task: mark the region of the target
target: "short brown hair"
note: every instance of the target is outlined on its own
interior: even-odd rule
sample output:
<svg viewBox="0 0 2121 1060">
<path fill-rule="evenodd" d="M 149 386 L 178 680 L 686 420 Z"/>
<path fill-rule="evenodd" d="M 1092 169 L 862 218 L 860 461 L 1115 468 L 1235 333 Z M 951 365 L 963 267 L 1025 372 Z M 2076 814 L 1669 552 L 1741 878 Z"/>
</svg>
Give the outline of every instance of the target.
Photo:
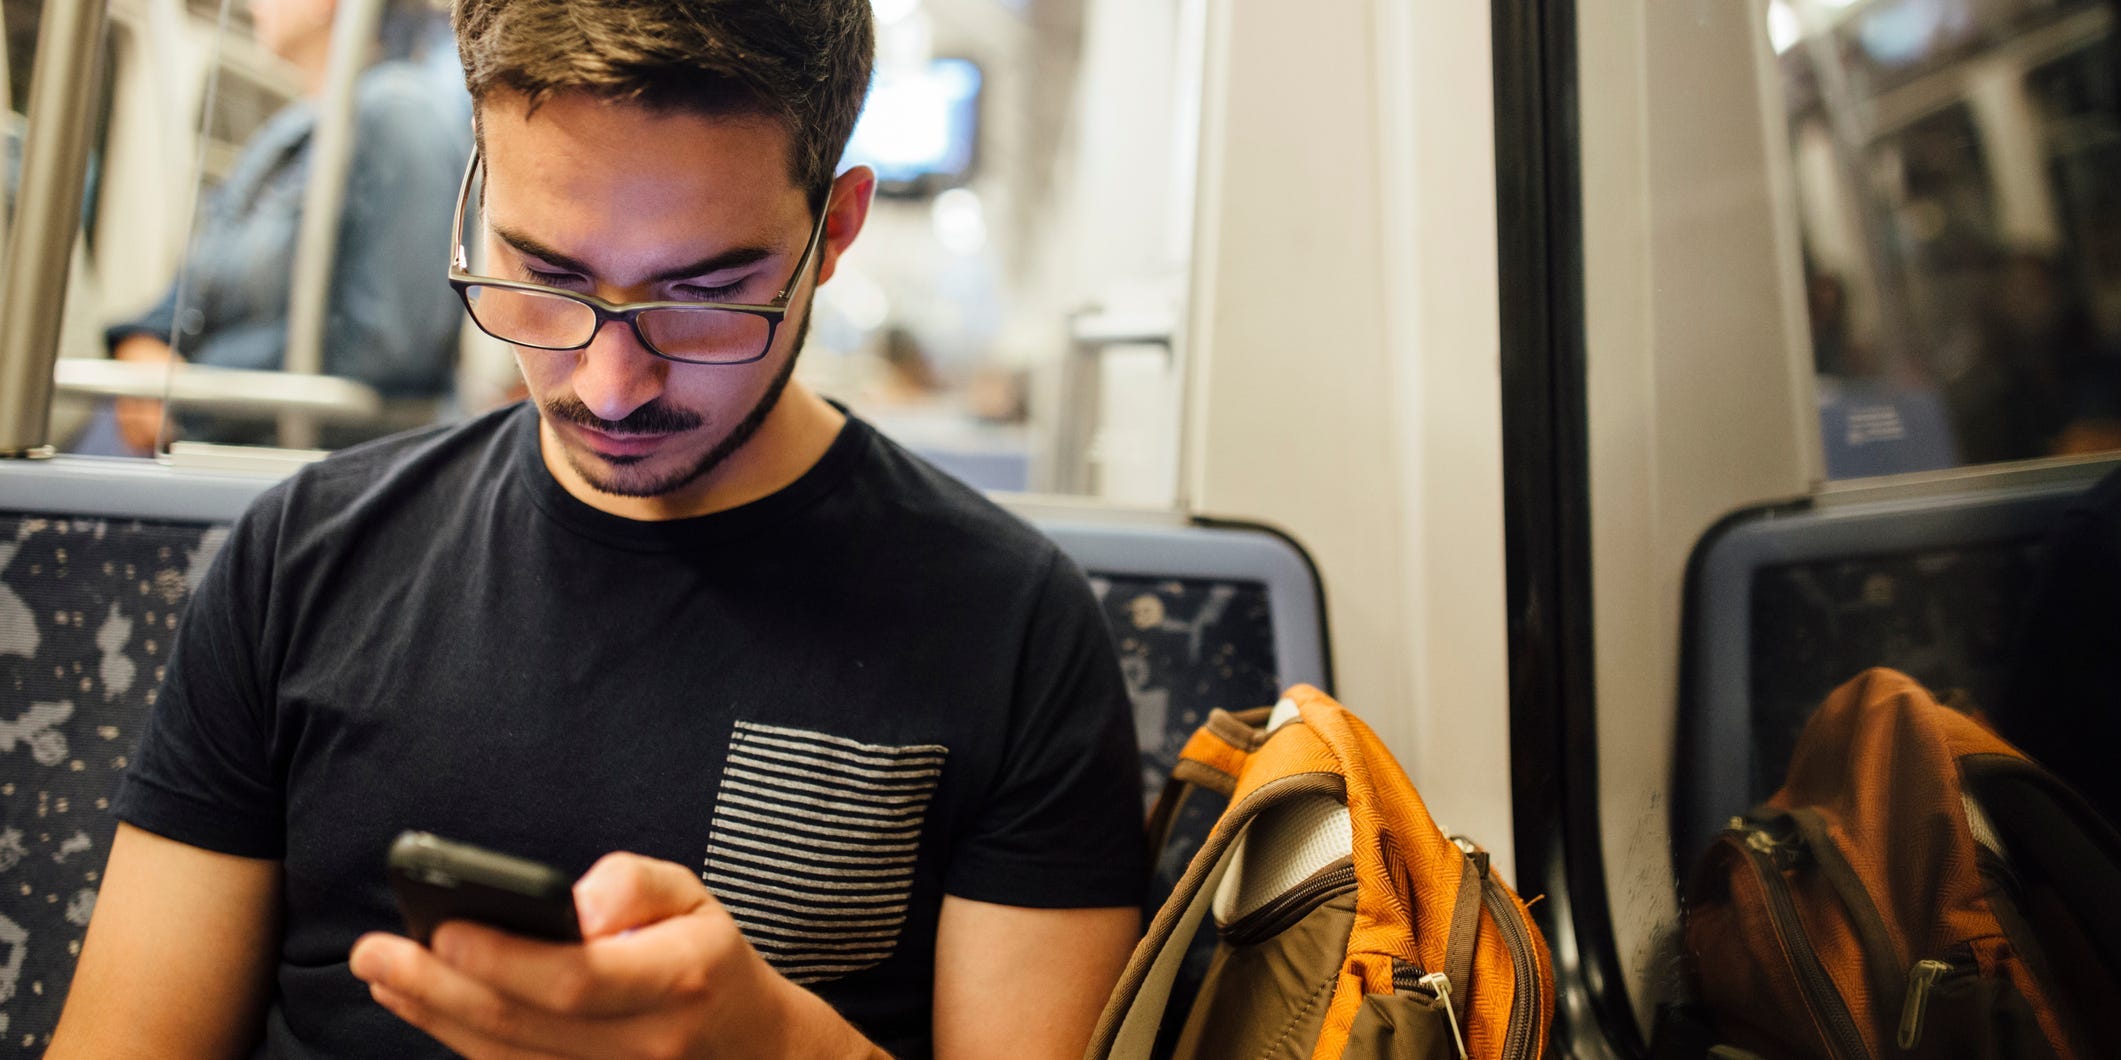
<svg viewBox="0 0 2121 1060">
<path fill-rule="evenodd" d="M 526 95 L 532 109 L 555 92 L 580 91 L 607 98 L 712 115 L 756 112 L 779 122 L 790 134 L 792 178 L 820 203 L 860 113 L 869 84 L 876 47 L 869 0 L 455 0 L 452 18 L 469 93 L 480 104 L 497 88 Z"/>
</svg>

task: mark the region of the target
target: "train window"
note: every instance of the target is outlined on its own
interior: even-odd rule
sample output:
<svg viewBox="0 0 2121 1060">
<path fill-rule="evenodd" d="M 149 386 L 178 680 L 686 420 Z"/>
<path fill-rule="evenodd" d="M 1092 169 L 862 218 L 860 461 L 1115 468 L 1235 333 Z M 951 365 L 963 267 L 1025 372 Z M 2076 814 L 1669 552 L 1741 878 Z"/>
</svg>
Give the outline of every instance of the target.
<svg viewBox="0 0 2121 1060">
<path fill-rule="evenodd" d="M 1874 0 L 1868 3 L 1772 0 L 1766 26 L 1781 82 L 1802 242 L 1802 264 L 1826 478 L 1838 479 L 2094 452 L 2121 447 L 2121 202 L 2121 115 L 2117 115 L 2114 8 L 2097 0 L 1991 3 L 1956 0 Z"/>
<path fill-rule="evenodd" d="M 875 0 L 878 52 L 872 91 L 844 163 L 872 165 L 881 180 L 864 233 L 819 292 L 800 373 L 948 471 L 987 489 L 1080 493 L 1158 507 L 1175 502 L 1180 394 L 1179 334 L 1191 240 L 1192 158 L 1201 46 L 1198 2 L 1098 5 L 1071 0 Z M 328 71 L 330 28 L 282 13 L 286 0 L 191 0 L 186 4 L 113 4 L 107 179 L 96 201 L 112 224 L 86 242 L 88 304 L 70 325 L 77 357 L 120 364 L 61 364 L 59 389 L 68 447 L 81 452 L 144 453 L 175 440 L 326 448 L 519 399 L 523 393 L 509 350 L 466 325 L 436 252 L 469 146 L 466 100 L 444 3 L 434 0 L 339 0 L 338 19 L 370 11 L 378 43 L 345 102 Z M 327 264 L 303 263 L 310 171 L 327 146 L 335 106 L 351 111 L 345 185 Z M 167 363 L 171 401 L 139 368 Z"/>
<path fill-rule="evenodd" d="M 110 3 L 81 238 L 71 266 L 53 415 L 53 440 L 70 451 L 109 455 L 150 455 L 174 441 L 331 447 L 430 421 L 455 411 L 458 311 L 440 273 L 433 231 L 444 230 L 469 145 L 469 108 L 455 70 L 445 6 L 425 0 L 350 0 L 329 6 L 277 0 L 190 0 L 186 3 Z"/>
<path fill-rule="evenodd" d="M 1689 1000 L 1678 893 L 1716 828 L 1782 782 L 1797 728 L 1827 689 L 1869 666 L 1891 666 L 1995 708 L 2022 643 L 2019 621 L 2043 533 L 2121 444 L 2121 9 L 2108 0 L 1782 0 L 1686 5 L 1630 0 L 1616 13 L 1532 24 L 1504 54 L 1543 74 L 1506 83 L 1542 122 L 1504 143 L 1542 167 L 1513 187 L 1544 212 L 1523 223 L 1522 273 L 1504 272 L 1504 319 L 1536 312 L 1505 347 L 1507 432 L 1528 437 L 1504 472 L 1520 481 L 1512 593 L 1522 593 L 1529 694 L 1512 697 L 1530 748 L 1565 766 L 1519 757 L 1515 768 L 1564 782 L 1522 792 L 1553 801 L 1561 843 L 1535 830 L 1550 885 L 1577 908 L 1554 910 L 1588 1001 L 1566 1014 L 1624 1052 L 1657 1022 L 1660 1006 Z"/>
</svg>

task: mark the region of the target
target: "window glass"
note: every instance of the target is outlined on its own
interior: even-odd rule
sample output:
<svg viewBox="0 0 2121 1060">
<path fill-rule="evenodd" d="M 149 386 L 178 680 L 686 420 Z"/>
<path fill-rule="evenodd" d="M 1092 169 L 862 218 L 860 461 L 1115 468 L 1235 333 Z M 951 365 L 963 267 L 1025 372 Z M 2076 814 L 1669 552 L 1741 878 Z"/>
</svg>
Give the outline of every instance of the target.
<svg viewBox="0 0 2121 1060">
<path fill-rule="evenodd" d="M 54 419 L 55 441 L 81 453 L 146 455 L 176 441 L 331 447 L 433 420 L 455 409 L 458 313 L 440 276 L 447 217 L 469 143 L 468 115 L 442 6 L 423 0 L 191 0 L 187 3 L 112 4 L 100 108 L 101 143 L 91 173 L 82 251 L 76 255 Z M 305 267 L 299 256 L 311 172 L 323 167 L 337 113 L 343 113 L 351 144 L 324 233 L 334 252 Z M 350 92 L 334 92 L 329 75 L 334 10 L 365 38 Z M 316 327 L 295 324 L 314 299 Z"/>
<path fill-rule="evenodd" d="M 1768 34 L 1777 54 L 1803 241 L 1803 265 L 1827 476 L 1845 478 L 2102 451 L 2121 446 L 2121 181 L 2112 6 L 2095 0 L 1775 0 L 1767 6 Z"/>
<path fill-rule="evenodd" d="M 1642 1027 L 1691 988 L 1678 891 L 1725 823 L 1783 784 L 1803 725 L 1828 691 L 1871 667 L 1894 667 L 1980 713 L 2015 742 L 2085 696 L 2048 691 L 2049 674 L 2091 673 L 2068 655 L 2112 656 L 2099 639 L 2075 635 L 2114 611 L 2096 576 L 2102 555 L 2073 556 L 2048 535 L 2113 461 L 2121 415 L 2121 288 L 2118 284 L 2116 5 L 2102 0 L 1778 0 L 1705 5 L 1639 0 L 1616 17 L 1575 20 L 1576 143 L 1580 156 L 1586 458 L 1598 797 L 1577 804 L 1597 818 L 1614 939 Z M 2053 727 L 2062 745 L 2082 729 L 2072 717 Z"/>
<path fill-rule="evenodd" d="M 1175 337 L 1186 288 L 1202 4 L 1194 0 L 1089 5 L 1077 0 L 877 0 L 878 61 L 870 98 L 843 165 L 868 164 L 879 173 L 879 193 L 862 236 L 821 291 L 799 369 L 812 384 L 955 474 L 986 488 L 1094 493 L 1131 502 L 1170 504 L 1175 486 L 1180 372 Z M 324 329 L 307 375 L 292 313 L 314 275 L 296 261 L 316 129 L 336 102 L 323 87 L 316 27 L 294 42 L 296 13 L 327 7 L 308 0 L 191 0 L 113 7 L 107 182 L 94 201 L 106 222 L 85 241 L 87 307 L 70 323 L 77 357 L 168 368 L 172 402 L 137 393 L 149 370 L 111 365 L 61 367 L 67 445 L 78 452 L 139 452 L 173 441 L 330 447 L 519 400 L 523 393 L 511 351 L 470 327 L 444 278 L 447 215 L 469 142 L 467 106 L 444 2 L 383 0 L 376 59 L 357 79 L 352 108 L 357 136 L 348 166 Z M 339 19 L 362 5 L 338 0 Z"/>
</svg>

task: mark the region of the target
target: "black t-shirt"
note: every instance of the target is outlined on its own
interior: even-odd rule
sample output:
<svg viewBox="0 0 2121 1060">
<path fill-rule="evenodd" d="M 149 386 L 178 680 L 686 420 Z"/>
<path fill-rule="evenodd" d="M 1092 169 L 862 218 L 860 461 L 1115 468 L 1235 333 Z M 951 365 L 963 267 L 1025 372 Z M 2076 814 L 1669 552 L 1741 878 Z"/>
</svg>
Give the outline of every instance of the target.
<svg viewBox="0 0 2121 1060">
<path fill-rule="evenodd" d="M 452 429 L 425 431 L 341 452 L 272 489 L 239 522 L 193 600 L 116 812 L 125 822 L 202 848 L 283 862 L 285 925 L 264 1050 L 273 1055 L 409 1055 L 441 1048 L 373 1003 L 346 965 L 350 945 L 363 930 L 398 928 L 382 865 L 392 838 L 415 828 L 583 871 L 607 851 L 625 850 L 696 867 L 769 962 L 813 989 L 888 1050 L 929 1052 L 935 927 L 942 895 L 1027 907 L 1133 906 L 1144 875 L 1134 733 L 1109 634 L 1081 573 L 1037 532 L 852 418 L 814 468 L 776 494 L 729 511 L 673 522 L 635 522 L 590 509 L 556 483 L 538 456 L 536 410 L 525 404 Z"/>
</svg>

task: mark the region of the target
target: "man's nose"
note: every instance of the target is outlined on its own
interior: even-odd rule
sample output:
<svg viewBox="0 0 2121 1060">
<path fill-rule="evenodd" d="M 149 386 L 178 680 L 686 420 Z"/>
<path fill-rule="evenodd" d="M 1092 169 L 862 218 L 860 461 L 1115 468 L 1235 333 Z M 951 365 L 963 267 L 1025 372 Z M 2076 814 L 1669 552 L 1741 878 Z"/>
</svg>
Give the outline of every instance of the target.
<svg viewBox="0 0 2121 1060">
<path fill-rule="evenodd" d="M 575 394 L 592 413 L 608 421 L 618 421 L 659 396 L 665 389 L 670 363 L 644 349 L 635 331 L 623 320 L 607 320 L 587 347 L 580 350 L 572 381 Z"/>
</svg>

